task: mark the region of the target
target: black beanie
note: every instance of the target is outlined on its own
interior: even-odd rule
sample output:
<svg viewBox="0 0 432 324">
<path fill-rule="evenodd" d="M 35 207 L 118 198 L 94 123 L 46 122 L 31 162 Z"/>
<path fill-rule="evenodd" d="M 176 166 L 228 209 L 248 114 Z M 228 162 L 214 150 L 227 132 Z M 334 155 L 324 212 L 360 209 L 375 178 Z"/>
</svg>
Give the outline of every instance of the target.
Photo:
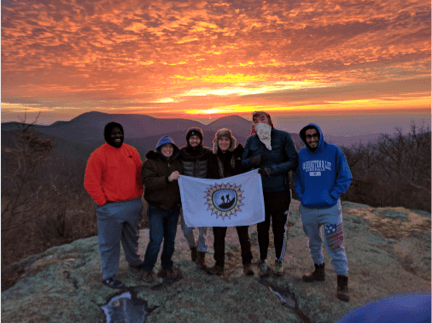
<svg viewBox="0 0 432 324">
<path fill-rule="evenodd" d="M 191 136 L 198 136 L 200 139 L 202 144 L 203 138 L 203 133 L 201 129 L 197 127 L 191 127 L 187 132 L 186 139 L 188 144 Z"/>
<path fill-rule="evenodd" d="M 108 144 L 112 145 L 111 134 L 113 128 L 118 127 L 124 135 L 124 131 L 122 125 L 116 122 L 111 122 L 107 124 L 104 129 L 104 136 L 105 140 Z"/>
</svg>

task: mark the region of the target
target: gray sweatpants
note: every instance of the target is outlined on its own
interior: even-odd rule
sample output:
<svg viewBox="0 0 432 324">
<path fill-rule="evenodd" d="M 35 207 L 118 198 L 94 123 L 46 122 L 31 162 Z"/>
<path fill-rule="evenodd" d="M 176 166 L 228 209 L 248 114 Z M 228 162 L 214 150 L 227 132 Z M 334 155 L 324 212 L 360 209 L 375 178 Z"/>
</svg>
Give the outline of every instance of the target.
<svg viewBox="0 0 432 324">
<path fill-rule="evenodd" d="M 322 239 L 320 235 L 320 229 L 323 224 L 324 228 L 324 240 L 327 251 L 332 258 L 331 262 L 337 275 L 342 275 L 346 276 L 348 272 L 348 264 L 344 246 L 344 242 L 341 204 L 339 199 L 337 204 L 329 208 L 317 209 L 319 208 L 308 208 L 301 205 L 299 209 L 304 231 L 309 239 L 309 249 L 314 263 L 318 265 L 322 264 L 324 257 L 322 251 Z"/>
<path fill-rule="evenodd" d="M 116 274 L 119 266 L 120 250 L 120 242 L 122 244 L 127 262 L 132 266 L 139 266 L 142 262 L 137 252 L 138 244 L 138 235 L 137 237 L 138 224 L 142 217 L 142 211 L 143 207 L 141 198 L 137 198 L 131 200 L 108 203 L 102 206 L 96 207 L 98 231 L 98 236 L 99 248 L 102 260 L 103 280 L 110 278 Z"/>
</svg>

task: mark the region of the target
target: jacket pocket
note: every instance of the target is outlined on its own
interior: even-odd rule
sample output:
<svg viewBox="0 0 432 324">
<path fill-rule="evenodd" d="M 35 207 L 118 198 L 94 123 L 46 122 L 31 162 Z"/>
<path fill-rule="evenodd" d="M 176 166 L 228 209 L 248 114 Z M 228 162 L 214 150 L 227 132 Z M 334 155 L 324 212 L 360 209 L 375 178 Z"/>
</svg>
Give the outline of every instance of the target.
<svg viewBox="0 0 432 324">
<path fill-rule="evenodd" d="M 325 189 L 306 189 L 303 196 L 302 203 L 305 207 L 318 208 L 323 208 L 332 206 L 336 204 L 338 200 L 336 200 L 330 196 L 329 191 Z"/>
</svg>

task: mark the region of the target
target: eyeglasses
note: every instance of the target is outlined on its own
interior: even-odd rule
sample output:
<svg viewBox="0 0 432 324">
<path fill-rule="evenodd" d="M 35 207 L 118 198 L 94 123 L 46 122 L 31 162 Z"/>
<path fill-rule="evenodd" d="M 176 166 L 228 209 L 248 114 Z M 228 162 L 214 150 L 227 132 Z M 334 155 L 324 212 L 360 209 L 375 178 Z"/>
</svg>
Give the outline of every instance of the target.
<svg viewBox="0 0 432 324">
<path fill-rule="evenodd" d="M 316 133 L 312 135 L 308 135 L 304 136 L 307 137 L 305 138 L 309 140 L 313 138 L 318 139 L 319 139 L 319 135 L 320 134 Z"/>
</svg>

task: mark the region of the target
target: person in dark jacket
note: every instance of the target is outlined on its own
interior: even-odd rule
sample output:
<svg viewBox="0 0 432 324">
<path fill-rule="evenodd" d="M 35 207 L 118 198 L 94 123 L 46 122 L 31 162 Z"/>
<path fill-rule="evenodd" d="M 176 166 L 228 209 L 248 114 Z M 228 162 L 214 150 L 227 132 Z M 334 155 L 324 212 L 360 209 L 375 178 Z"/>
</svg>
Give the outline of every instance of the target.
<svg viewBox="0 0 432 324">
<path fill-rule="evenodd" d="M 325 265 L 322 250 L 322 240 L 320 234 L 320 228 L 324 225 L 324 240 L 327 251 L 332 258 L 331 262 L 337 275 L 337 298 L 349 302 L 348 275 L 348 263 L 345 251 L 342 215 L 342 208 L 339 196 L 347 190 L 352 180 L 352 176 L 345 156 L 341 150 L 335 145 L 327 143 L 319 126 L 311 123 L 303 128 L 300 132 L 300 136 L 306 147 L 299 151 L 299 166 L 294 174 L 295 189 L 301 203 L 299 209 L 304 231 L 308 235 L 310 252 L 314 263 L 315 271 L 304 275 L 301 280 L 308 282 L 321 281 L 325 280 Z"/>
<path fill-rule="evenodd" d="M 102 260 L 103 284 L 113 288 L 123 288 L 124 284 L 115 277 L 119 265 L 120 253 L 120 241 L 123 247 L 126 259 L 131 267 L 139 267 L 143 264 L 136 253 L 138 246 L 138 237 L 136 233 L 138 229 L 138 224 L 142 217 L 142 211 L 143 207 L 141 199 L 143 188 L 141 177 L 141 170 L 142 164 L 139 154 L 135 148 L 124 143 L 124 133 L 122 125 L 116 122 L 109 122 L 104 129 L 104 135 L 106 143 L 94 151 L 88 160 L 85 172 L 84 187 L 97 204 L 96 209 L 99 247 Z"/>
<path fill-rule="evenodd" d="M 289 188 L 288 172 L 296 170 L 298 163 L 298 155 L 295 149 L 294 143 L 289 133 L 274 129 L 270 115 L 264 112 L 254 112 L 252 118 L 252 128 L 251 135 L 247 140 L 242 158 L 242 166 L 247 170 L 254 168 L 259 168 L 259 172 L 262 176 L 265 210 L 265 221 L 257 224 L 259 255 L 260 276 L 266 276 L 270 274 L 266 260 L 269 243 L 269 238 L 270 218 L 272 218 L 272 224 L 276 257 L 274 274 L 278 276 L 283 274 L 283 261 L 286 245 L 286 233 L 287 227 L 289 206 L 291 199 L 291 192 Z"/>
<path fill-rule="evenodd" d="M 217 131 L 213 143 L 213 151 L 214 153 L 209 162 L 209 178 L 218 179 L 229 177 L 242 173 L 241 158 L 243 151 L 243 147 L 240 143 L 236 148 L 236 140 L 229 129 L 224 128 Z M 210 274 L 223 275 L 224 271 L 225 249 L 225 239 L 227 227 L 213 227 L 214 239 L 214 257 L 216 264 L 212 267 L 205 270 Z M 246 275 L 254 275 L 251 265 L 252 256 L 251 247 L 249 239 L 248 226 L 236 226 L 237 231 L 241 247 L 243 270 Z"/>
<path fill-rule="evenodd" d="M 179 150 L 170 137 L 166 136 L 159 140 L 156 147 L 156 151 L 149 151 L 146 155 L 147 160 L 143 163 L 142 170 L 142 180 L 145 190 L 144 197 L 148 203 L 148 215 L 150 234 L 150 241 L 147 247 L 141 273 L 141 279 L 149 283 L 154 282 L 155 276 L 153 271 L 160 249 L 163 239 L 164 243 L 161 258 L 162 269 L 157 276 L 173 279 L 180 277 L 180 271 L 173 267 L 172 256 L 174 252 L 175 240 L 177 226 L 180 210 L 180 194 L 177 180 L 182 172 L 182 165 L 179 157 Z"/>
<path fill-rule="evenodd" d="M 208 161 L 212 154 L 211 150 L 208 148 L 203 146 L 203 133 L 201 129 L 197 127 L 193 127 L 188 130 L 186 136 L 187 145 L 180 150 L 180 160 L 182 161 L 183 171 L 183 175 L 200 178 L 206 178 L 208 174 Z M 207 227 L 199 227 L 198 248 L 197 248 L 194 235 L 193 228 L 186 225 L 182 213 L 182 220 L 181 224 L 182 230 L 191 250 L 191 257 L 192 261 L 196 262 L 198 267 L 201 269 L 206 269 L 207 265 L 205 260 L 205 256 L 207 249 L 206 239 Z"/>
</svg>

